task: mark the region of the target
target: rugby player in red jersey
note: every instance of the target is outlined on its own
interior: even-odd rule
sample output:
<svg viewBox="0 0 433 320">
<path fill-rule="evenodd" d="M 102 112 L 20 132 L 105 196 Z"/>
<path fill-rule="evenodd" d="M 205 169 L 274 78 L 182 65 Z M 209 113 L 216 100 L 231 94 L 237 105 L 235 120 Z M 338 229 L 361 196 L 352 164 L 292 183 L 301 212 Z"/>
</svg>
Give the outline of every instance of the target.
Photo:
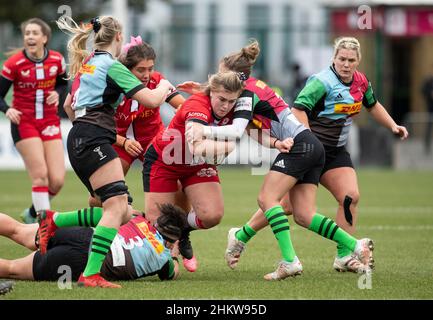
<svg viewBox="0 0 433 320">
<path fill-rule="evenodd" d="M 59 102 L 59 98 L 67 88 L 65 61 L 60 53 L 46 48 L 51 36 L 51 29 L 45 22 L 38 18 L 32 18 L 22 23 L 21 27 L 22 31 L 24 48 L 13 53 L 4 63 L 0 78 L 0 109 L 11 122 L 11 132 L 14 143 L 24 162 L 32 183 L 32 206 L 21 214 L 24 222 L 31 223 L 36 221 L 36 215 L 38 211 L 50 209 L 50 198 L 57 194 L 63 186 L 65 173 L 64 159 L 60 128 L 60 120 L 57 114 Z M 4 99 L 8 91 L 13 84 L 13 98 L 12 105 L 8 106 Z"/>
<path fill-rule="evenodd" d="M 231 123 L 233 116 L 233 107 L 243 88 L 242 82 L 234 72 L 222 72 L 209 77 L 209 83 L 205 88 L 203 92 L 195 94 L 186 100 L 174 117 L 167 128 L 156 136 L 145 153 L 143 167 L 143 182 L 145 194 L 145 211 L 150 221 L 155 221 L 159 215 L 158 204 L 167 203 L 176 203 L 176 196 L 179 181 L 193 209 L 188 213 L 188 222 L 191 227 L 186 230 L 179 244 L 180 252 L 184 258 L 184 265 L 187 270 L 196 271 L 197 265 L 189 239 L 189 232 L 194 229 L 208 229 L 218 224 L 222 218 L 224 213 L 223 197 L 216 167 L 213 163 L 215 157 L 224 157 L 235 147 L 234 142 L 216 141 L 208 139 L 198 140 L 192 144 L 185 140 L 185 126 L 198 124 L 207 126 L 224 125 Z"/>
</svg>

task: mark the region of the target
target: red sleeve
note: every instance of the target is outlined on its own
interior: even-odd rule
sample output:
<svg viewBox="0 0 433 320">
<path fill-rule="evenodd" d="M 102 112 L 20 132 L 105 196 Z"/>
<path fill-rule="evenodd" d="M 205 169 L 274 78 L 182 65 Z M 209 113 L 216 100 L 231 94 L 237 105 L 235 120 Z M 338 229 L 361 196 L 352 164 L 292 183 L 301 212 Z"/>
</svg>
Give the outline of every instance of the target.
<svg viewBox="0 0 433 320">
<path fill-rule="evenodd" d="M 16 56 L 13 56 L 4 62 L 1 75 L 5 78 L 13 82 L 16 76 L 16 60 L 14 57 Z"/>
<path fill-rule="evenodd" d="M 211 115 L 209 105 L 204 97 L 198 97 L 193 95 L 186 101 L 182 107 L 182 112 L 184 113 L 185 123 L 189 121 L 197 122 L 207 126 L 211 121 Z"/>
<path fill-rule="evenodd" d="M 164 80 L 164 76 L 160 73 L 158 71 L 154 71 L 152 74 L 151 78 L 153 78 L 156 84 L 160 84 L 159 83 L 163 78 Z"/>
</svg>

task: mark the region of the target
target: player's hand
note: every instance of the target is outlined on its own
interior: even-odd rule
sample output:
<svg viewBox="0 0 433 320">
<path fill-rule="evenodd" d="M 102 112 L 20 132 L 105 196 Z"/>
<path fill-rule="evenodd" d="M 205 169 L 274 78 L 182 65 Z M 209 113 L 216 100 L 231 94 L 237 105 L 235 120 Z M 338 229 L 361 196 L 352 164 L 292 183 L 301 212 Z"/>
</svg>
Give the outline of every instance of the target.
<svg viewBox="0 0 433 320">
<path fill-rule="evenodd" d="M 288 153 L 291 149 L 294 143 L 294 142 L 293 138 L 289 138 L 291 137 L 287 138 L 282 141 L 278 140 L 275 144 L 275 147 L 282 153 Z"/>
<path fill-rule="evenodd" d="M 405 140 L 408 136 L 409 134 L 407 130 L 404 126 L 398 126 L 398 125 L 392 128 L 393 135 L 394 134 L 400 136 L 401 141 L 402 140 Z"/>
<path fill-rule="evenodd" d="M 125 151 L 130 155 L 134 157 L 137 157 L 144 152 L 144 151 L 140 143 L 135 140 L 127 139 L 125 142 L 124 147 Z"/>
<path fill-rule="evenodd" d="M 200 90 L 201 84 L 197 82 L 191 81 L 186 81 L 182 83 L 177 85 L 176 87 L 178 90 L 192 95 L 197 93 L 201 91 Z"/>
<path fill-rule="evenodd" d="M 185 128 L 185 135 L 187 142 L 191 143 L 192 144 L 193 142 L 200 141 L 203 139 L 203 126 L 201 125 L 194 125 L 194 123 L 192 122 L 187 122 Z"/>
<path fill-rule="evenodd" d="M 48 96 L 46 102 L 51 105 L 54 104 L 56 108 L 59 104 L 59 95 L 56 90 L 52 91 L 51 91 Z"/>
<path fill-rule="evenodd" d="M 7 110 L 6 115 L 6 117 L 13 123 L 17 125 L 20 124 L 20 120 L 21 118 L 22 112 L 12 107 L 11 107 Z"/>
<path fill-rule="evenodd" d="M 165 79 L 161 79 L 158 85 L 158 87 L 162 86 L 166 87 L 169 91 L 168 95 L 169 94 L 176 90 L 176 88 L 171 83 L 171 82 Z"/>
<path fill-rule="evenodd" d="M 170 245 L 171 246 L 170 251 L 172 257 L 178 257 L 180 255 L 179 248 L 179 241 L 178 239 L 175 243 Z"/>
</svg>

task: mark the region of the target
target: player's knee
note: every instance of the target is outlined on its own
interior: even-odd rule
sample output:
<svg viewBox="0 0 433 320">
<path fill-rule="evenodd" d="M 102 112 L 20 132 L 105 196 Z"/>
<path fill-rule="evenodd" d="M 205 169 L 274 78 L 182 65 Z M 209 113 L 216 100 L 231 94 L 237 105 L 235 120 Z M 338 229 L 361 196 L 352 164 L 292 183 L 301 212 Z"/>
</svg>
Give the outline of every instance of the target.
<svg viewBox="0 0 433 320">
<path fill-rule="evenodd" d="M 123 196 L 124 194 L 124 198 L 127 199 L 128 192 L 128 188 L 123 180 L 119 180 L 121 181 L 117 181 L 109 183 L 95 190 L 95 194 L 99 197 L 102 203 L 111 198 L 117 196 Z"/>
<path fill-rule="evenodd" d="M 49 184 L 49 189 L 51 194 L 55 195 L 60 192 L 60 191 L 64 184 L 64 180 L 63 177 L 59 177 L 59 178 L 50 179 Z"/>
<path fill-rule="evenodd" d="M 126 214 L 124 216 L 124 220 L 123 218 L 122 224 L 124 224 L 128 222 L 132 217 L 134 213 L 139 214 L 141 214 L 138 211 L 134 210 L 132 206 L 129 204 L 128 203 Z"/>
<path fill-rule="evenodd" d="M 49 183 L 48 176 L 45 174 L 44 176 L 43 172 L 41 172 L 33 176 L 32 181 L 32 185 L 35 186 L 47 186 Z"/>
<path fill-rule="evenodd" d="M 348 192 L 344 195 L 340 197 L 337 199 L 340 205 L 342 206 L 347 205 L 348 201 L 349 202 L 351 203 L 349 205 L 353 206 L 357 206 L 358 203 L 360 198 L 360 194 L 359 191 L 357 191 L 353 190 Z"/>
<path fill-rule="evenodd" d="M 204 218 L 200 218 L 205 228 L 211 228 L 219 224 L 221 221 L 223 217 L 224 213 L 224 209 L 222 208 L 213 208 L 204 211 L 201 216 Z"/>
<path fill-rule="evenodd" d="M 296 224 L 297 224 L 303 227 L 308 228 L 309 225 L 311 221 L 309 221 L 308 217 L 310 217 L 310 215 L 306 215 L 301 213 L 293 212 L 293 218 Z"/>
<path fill-rule="evenodd" d="M 293 209 L 290 202 L 282 202 L 281 205 L 283 209 L 285 214 L 289 216 L 290 215 L 292 215 L 293 211 Z"/>
<path fill-rule="evenodd" d="M 260 208 L 264 211 L 272 205 L 270 204 L 275 202 L 274 200 L 269 198 L 269 195 L 263 192 L 261 192 L 258 197 L 257 200 L 257 202 Z"/>
<path fill-rule="evenodd" d="M 95 197 L 91 195 L 89 195 L 88 202 L 90 207 L 102 207 L 102 203 L 101 203 L 100 199 L 98 199 L 95 195 Z"/>
</svg>

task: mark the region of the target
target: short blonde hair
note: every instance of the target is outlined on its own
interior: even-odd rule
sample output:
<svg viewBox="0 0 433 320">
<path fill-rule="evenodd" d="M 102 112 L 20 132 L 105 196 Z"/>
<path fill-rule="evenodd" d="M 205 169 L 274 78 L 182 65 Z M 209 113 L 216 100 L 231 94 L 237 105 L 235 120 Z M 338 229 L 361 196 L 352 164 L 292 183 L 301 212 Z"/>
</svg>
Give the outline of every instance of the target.
<svg viewBox="0 0 433 320">
<path fill-rule="evenodd" d="M 362 55 L 361 54 L 361 47 L 359 42 L 356 38 L 352 37 L 340 37 L 335 40 L 334 45 L 334 59 L 335 59 L 340 49 L 342 49 L 355 50 L 357 54 L 358 58 L 358 60 L 361 60 Z"/>
</svg>

